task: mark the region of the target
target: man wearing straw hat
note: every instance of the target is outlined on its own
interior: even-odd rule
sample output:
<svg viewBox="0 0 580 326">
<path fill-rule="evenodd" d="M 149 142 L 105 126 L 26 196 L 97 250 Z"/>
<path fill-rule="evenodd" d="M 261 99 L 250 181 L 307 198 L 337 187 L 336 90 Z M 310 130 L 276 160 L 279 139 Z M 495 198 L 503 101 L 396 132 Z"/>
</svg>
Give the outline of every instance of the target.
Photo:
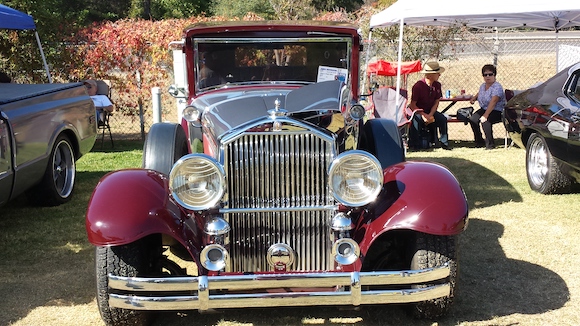
<svg viewBox="0 0 580 326">
<path fill-rule="evenodd" d="M 441 83 L 438 81 L 440 74 L 446 70 L 435 61 L 429 61 L 424 64 L 423 69 L 419 72 L 425 74 L 424 78 L 416 82 L 412 88 L 412 93 L 410 106 L 413 111 L 418 110 L 420 119 L 414 119 L 413 126 L 417 130 L 421 130 L 432 123 L 439 131 L 440 136 L 439 140 L 442 148 L 446 150 L 451 150 L 448 140 L 448 131 L 447 118 L 441 113 L 437 111 L 440 99 L 442 95 Z"/>
</svg>

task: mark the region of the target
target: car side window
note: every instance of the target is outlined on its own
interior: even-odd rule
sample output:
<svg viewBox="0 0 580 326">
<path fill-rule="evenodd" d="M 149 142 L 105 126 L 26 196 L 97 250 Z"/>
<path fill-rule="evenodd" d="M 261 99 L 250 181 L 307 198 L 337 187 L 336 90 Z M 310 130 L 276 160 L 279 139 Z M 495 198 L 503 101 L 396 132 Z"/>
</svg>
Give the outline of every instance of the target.
<svg viewBox="0 0 580 326">
<path fill-rule="evenodd" d="M 566 83 L 564 86 L 564 93 L 572 100 L 579 104 L 580 104 L 580 82 L 579 84 L 580 76 L 580 69 L 578 69 L 571 74 Z"/>
</svg>

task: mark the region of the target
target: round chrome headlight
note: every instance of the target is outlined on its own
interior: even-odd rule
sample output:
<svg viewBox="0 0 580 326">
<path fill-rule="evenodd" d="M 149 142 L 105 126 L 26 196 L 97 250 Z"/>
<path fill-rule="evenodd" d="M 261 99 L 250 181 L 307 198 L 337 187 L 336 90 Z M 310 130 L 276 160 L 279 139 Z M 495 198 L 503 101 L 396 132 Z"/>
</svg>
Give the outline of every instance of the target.
<svg viewBox="0 0 580 326">
<path fill-rule="evenodd" d="M 329 186 L 334 197 L 340 202 L 348 206 L 359 207 L 367 204 L 373 201 L 377 197 L 383 186 L 383 171 L 380 162 L 373 156 L 366 152 L 358 150 L 341 153 L 331 164 L 329 170 Z"/>
<path fill-rule="evenodd" d="M 192 210 L 201 210 L 208 209 L 215 206 L 220 200 L 224 194 L 225 180 L 225 173 L 222 166 L 212 158 L 204 154 L 189 154 L 178 160 L 174 165 L 170 173 L 169 185 L 172 195 L 180 205 Z"/>
<path fill-rule="evenodd" d="M 352 119 L 356 120 L 360 120 L 361 119 L 365 116 L 366 112 L 366 110 L 363 106 L 359 104 L 356 104 L 351 107 L 349 112 Z"/>
<path fill-rule="evenodd" d="M 182 115 L 185 120 L 189 122 L 199 122 L 201 117 L 201 111 L 197 108 L 193 106 L 188 106 L 183 109 Z"/>
</svg>

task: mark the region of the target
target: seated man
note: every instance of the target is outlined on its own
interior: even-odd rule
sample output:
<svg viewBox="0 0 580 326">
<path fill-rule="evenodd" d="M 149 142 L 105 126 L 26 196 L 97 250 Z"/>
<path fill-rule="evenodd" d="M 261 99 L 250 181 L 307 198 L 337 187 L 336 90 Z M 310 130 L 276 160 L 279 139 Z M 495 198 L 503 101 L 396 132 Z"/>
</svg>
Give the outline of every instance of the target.
<svg viewBox="0 0 580 326">
<path fill-rule="evenodd" d="M 451 150 L 448 140 L 448 130 L 447 119 L 442 113 L 437 111 L 440 99 L 442 97 L 441 84 L 438 80 L 441 74 L 446 70 L 435 61 L 424 63 L 423 69 L 419 72 L 425 74 L 424 79 L 417 81 L 412 88 L 412 95 L 410 105 L 411 109 L 421 113 L 413 120 L 413 128 L 418 134 L 426 128 L 431 123 L 439 129 L 440 136 L 439 140 L 443 149 L 447 150 Z M 431 129 L 435 137 L 436 139 L 436 129 Z"/>
<path fill-rule="evenodd" d="M 87 80 L 83 82 L 85 86 L 89 95 L 93 101 L 96 108 L 97 121 L 99 125 L 103 124 L 105 116 L 104 113 L 105 111 L 109 113 L 113 112 L 114 108 L 112 103 L 108 97 L 109 96 L 97 94 L 97 82 L 94 80 Z"/>
</svg>

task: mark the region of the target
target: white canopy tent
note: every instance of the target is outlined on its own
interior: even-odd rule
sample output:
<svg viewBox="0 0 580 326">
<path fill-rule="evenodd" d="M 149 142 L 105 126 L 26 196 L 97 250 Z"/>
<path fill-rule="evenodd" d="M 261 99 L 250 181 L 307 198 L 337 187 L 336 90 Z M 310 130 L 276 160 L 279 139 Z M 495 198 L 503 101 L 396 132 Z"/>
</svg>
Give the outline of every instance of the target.
<svg viewBox="0 0 580 326">
<path fill-rule="evenodd" d="M 388 8 L 372 16 L 370 20 L 370 27 L 369 40 L 372 40 L 372 29 L 395 25 L 399 25 L 399 38 L 398 59 L 400 63 L 402 54 L 402 39 L 404 26 L 447 26 L 455 24 L 460 24 L 474 28 L 488 28 L 492 27 L 503 28 L 530 28 L 552 30 L 557 33 L 560 29 L 565 28 L 580 26 L 580 1 L 574 0 L 497 0 L 475 1 L 441 0 L 436 1 L 428 0 L 399 0 Z M 400 70 L 397 75 L 397 95 L 400 87 Z"/>
<path fill-rule="evenodd" d="M 372 16 L 370 22 L 370 29 L 402 23 L 406 25 L 448 25 L 456 23 L 460 23 L 470 27 L 497 27 L 508 28 L 525 27 L 552 30 L 556 30 L 569 27 L 580 26 L 580 2 L 571 0 L 497 0 L 475 1 L 440 0 L 436 1 L 419 0 L 400 0 L 379 13 Z"/>
</svg>

